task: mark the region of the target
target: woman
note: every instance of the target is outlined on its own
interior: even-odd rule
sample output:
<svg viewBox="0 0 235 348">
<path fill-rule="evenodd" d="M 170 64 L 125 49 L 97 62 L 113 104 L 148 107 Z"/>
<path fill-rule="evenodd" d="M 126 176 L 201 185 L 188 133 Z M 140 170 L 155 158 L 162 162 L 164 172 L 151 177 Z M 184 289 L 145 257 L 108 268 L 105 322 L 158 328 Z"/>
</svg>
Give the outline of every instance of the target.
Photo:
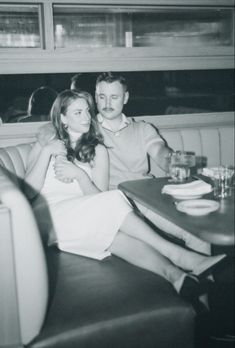
<svg viewBox="0 0 235 348">
<path fill-rule="evenodd" d="M 196 276 L 206 271 L 220 261 L 225 255 L 213 256 L 206 256 L 189 251 L 166 240 L 157 234 L 139 217 L 134 212 L 131 205 L 119 190 L 108 191 L 109 173 L 109 162 L 108 155 L 101 136 L 97 130 L 92 97 L 86 92 L 78 92 L 67 90 L 60 93 L 54 102 L 51 113 L 52 122 L 56 132 L 56 136 L 43 146 L 38 141 L 30 153 L 25 180 L 28 184 L 27 193 L 30 199 L 35 198 L 33 203 L 36 215 L 44 214 L 45 202 L 49 209 L 54 228 L 49 240 L 51 244 L 57 244 L 59 249 L 69 252 L 98 259 L 102 259 L 110 254 L 114 254 L 135 265 L 161 275 L 172 283 L 177 292 L 187 299 L 191 300 L 200 295 L 200 282 Z"/>
</svg>

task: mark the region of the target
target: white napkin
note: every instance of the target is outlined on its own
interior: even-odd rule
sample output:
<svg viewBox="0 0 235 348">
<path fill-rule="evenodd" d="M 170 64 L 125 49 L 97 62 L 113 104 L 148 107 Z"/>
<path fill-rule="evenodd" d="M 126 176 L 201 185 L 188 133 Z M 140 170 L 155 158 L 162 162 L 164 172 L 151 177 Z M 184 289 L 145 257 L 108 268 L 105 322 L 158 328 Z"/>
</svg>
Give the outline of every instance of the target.
<svg viewBox="0 0 235 348">
<path fill-rule="evenodd" d="M 162 193 L 164 193 L 172 195 L 197 195 L 204 194 L 208 193 L 212 191 L 212 186 L 209 184 L 201 180 L 197 180 L 190 183 L 173 185 L 174 184 L 166 185 L 162 188 Z"/>
</svg>

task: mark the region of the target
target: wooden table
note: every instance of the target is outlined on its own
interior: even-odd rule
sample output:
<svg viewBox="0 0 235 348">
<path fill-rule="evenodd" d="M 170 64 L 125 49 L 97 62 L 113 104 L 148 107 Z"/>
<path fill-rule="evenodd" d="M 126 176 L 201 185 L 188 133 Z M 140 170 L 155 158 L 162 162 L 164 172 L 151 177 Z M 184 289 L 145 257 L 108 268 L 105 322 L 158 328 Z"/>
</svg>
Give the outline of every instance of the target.
<svg viewBox="0 0 235 348">
<path fill-rule="evenodd" d="M 175 199 L 171 196 L 166 194 L 162 194 L 161 191 L 164 185 L 169 183 L 167 178 L 158 178 L 156 179 L 144 179 L 132 181 L 127 181 L 119 184 L 118 188 L 126 194 L 126 196 L 140 203 L 175 224 L 200 238 L 213 244 L 222 245 L 231 245 L 235 244 L 234 231 L 234 190 L 231 197 L 218 201 L 220 202 L 220 209 L 205 216 L 191 216 L 181 212 L 176 209 Z M 214 199 L 213 193 L 211 193 L 203 196 L 204 199 Z"/>
</svg>

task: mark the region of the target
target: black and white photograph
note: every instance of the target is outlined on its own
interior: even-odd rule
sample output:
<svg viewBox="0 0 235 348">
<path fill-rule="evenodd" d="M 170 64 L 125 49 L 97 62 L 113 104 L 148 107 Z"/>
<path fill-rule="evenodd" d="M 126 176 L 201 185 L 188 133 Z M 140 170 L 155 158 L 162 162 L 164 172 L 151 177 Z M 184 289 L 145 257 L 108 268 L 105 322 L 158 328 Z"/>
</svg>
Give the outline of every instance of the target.
<svg viewBox="0 0 235 348">
<path fill-rule="evenodd" d="M 234 127 L 235 123 L 235 29 L 234 0 L 0 0 L 0 348 L 235 348 L 235 225 L 234 221 L 235 161 Z"/>
</svg>

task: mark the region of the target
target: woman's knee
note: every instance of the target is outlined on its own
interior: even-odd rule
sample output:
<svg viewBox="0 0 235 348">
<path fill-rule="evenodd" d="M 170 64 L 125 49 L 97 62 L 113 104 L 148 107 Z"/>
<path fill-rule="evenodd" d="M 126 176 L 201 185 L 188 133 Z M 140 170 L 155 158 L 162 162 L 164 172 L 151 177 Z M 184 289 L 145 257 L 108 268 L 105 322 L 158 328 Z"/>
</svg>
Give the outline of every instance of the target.
<svg viewBox="0 0 235 348">
<path fill-rule="evenodd" d="M 121 231 L 119 231 L 116 235 L 113 241 L 113 242 L 109 248 L 109 250 L 111 253 L 120 257 L 125 257 L 129 255 L 135 254 L 140 250 L 142 250 L 143 246 L 143 242 L 130 236 L 125 233 Z"/>
<path fill-rule="evenodd" d="M 125 247 L 125 239 L 122 232 L 120 231 L 118 231 L 114 238 L 112 243 L 109 248 L 109 251 L 114 254 L 123 248 L 124 245 Z"/>
</svg>

